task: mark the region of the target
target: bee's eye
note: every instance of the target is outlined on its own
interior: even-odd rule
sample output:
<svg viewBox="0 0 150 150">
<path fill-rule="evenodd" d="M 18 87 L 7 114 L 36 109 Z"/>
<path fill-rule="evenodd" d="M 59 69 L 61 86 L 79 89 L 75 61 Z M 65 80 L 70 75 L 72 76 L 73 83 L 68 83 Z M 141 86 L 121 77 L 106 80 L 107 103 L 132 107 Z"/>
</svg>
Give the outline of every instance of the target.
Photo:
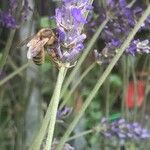
<svg viewBox="0 0 150 150">
<path fill-rule="evenodd" d="M 46 30 L 46 31 L 42 33 L 42 37 L 45 38 L 50 37 L 52 34 L 52 32 L 48 30 Z"/>
</svg>

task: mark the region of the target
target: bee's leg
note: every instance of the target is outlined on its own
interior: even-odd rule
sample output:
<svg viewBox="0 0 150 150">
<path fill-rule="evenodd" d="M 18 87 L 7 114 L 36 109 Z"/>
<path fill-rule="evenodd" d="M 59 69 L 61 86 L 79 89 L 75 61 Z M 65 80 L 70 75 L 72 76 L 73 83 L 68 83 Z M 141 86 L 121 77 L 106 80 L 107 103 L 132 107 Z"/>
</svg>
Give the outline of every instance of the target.
<svg viewBox="0 0 150 150">
<path fill-rule="evenodd" d="M 60 48 L 60 46 L 59 44 L 56 48 L 57 53 L 60 59 L 61 57 L 62 59 L 63 55 L 62 52 Z"/>
</svg>

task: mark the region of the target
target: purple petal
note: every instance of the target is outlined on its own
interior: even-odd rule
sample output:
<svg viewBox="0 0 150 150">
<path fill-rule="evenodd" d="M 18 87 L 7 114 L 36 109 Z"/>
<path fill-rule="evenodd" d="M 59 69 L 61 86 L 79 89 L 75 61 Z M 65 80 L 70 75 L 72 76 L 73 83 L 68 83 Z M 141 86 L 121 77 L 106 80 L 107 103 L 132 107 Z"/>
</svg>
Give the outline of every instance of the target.
<svg viewBox="0 0 150 150">
<path fill-rule="evenodd" d="M 72 15 L 76 21 L 80 23 L 84 23 L 85 24 L 87 22 L 85 18 L 83 18 L 81 11 L 79 8 L 73 8 L 71 11 Z"/>
<path fill-rule="evenodd" d="M 126 0 L 119 0 L 119 4 L 121 8 L 126 8 L 127 4 Z"/>
<path fill-rule="evenodd" d="M 2 25 L 7 27 L 8 28 L 16 28 L 17 26 L 17 24 L 15 18 L 9 13 L 11 12 L 1 12 L 0 15 L 0 24 L 2 24 Z"/>
</svg>

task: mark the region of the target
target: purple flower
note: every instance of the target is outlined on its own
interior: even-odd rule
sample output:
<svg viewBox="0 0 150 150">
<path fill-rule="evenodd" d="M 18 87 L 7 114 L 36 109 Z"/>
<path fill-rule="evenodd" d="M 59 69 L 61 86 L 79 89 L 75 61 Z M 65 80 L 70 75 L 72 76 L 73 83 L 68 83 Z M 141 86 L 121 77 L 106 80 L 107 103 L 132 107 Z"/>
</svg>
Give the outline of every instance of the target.
<svg viewBox="0 0 150 150">
<path fill-rule="evenodd" d="M 114 47 L 118 47 L 120 44 L 121 43 L 120 40 L 116 39 L 112 39 L 110 43 L 110 45 Z"/>
<path fill-rule="evenodd" d="M 12 15 L 11 13 L 6 11 L 7 12 L 0 12 L 0 25 L 1 23 L 3 27 L 4 26 L 8 28 L 16 28 L 17 26 L 16 20 Z"/>
<path fill-rule="evenodd" d="M 59 58 L 62 63 L 70 62 L 74 62 L 84 49 L 83 43 L 86 37 L 87 36 L 83 33 L 81 33 L 81 25 L 83 25 L 87 22 L 85 18 L 84 17 L 85 12 L 89 9 L 88 0 L 80 0 L 82 1 L 74 0 L 63 0 L 62 6 L 56 9 L 55 12 L 55 16 L 57 27 L 56 27 L 58 31 L 59 35 L 58 40 L 59 50 L 61 54 L 60 55 L 61 57 Z"/>
<path fill-rule="evenodd" d="M 29 13 L 29 11 L 33 10 L 30 8 L 28 0 L 24 0 L 24 4 L 21 12 L 21 21 L 26 21 L 27 19 L 27 17 Z"/>
<path fill-rule="evenodd" d="M 0 12 L 0 24 L 5 27 L 8 28 L 16 28 L 17 27 L 17 23 L 16 19 L 13 14 L 16 10 L 17 6 L 17 1 L 15 0 L 9 0 L 9 2 L 8 9 Z"/>
<path fill-rule="evenodd" d="M 114 120 L 116 121 L 111 122 L 107 119 L 105 118 L 104 120 L 103 117 L 100 123 L 100 125 L 102 129 L 100 132 L 100 133 L 106 137 L 110 137 L 114 136 L 121 140 L 122 139 L 126 140 L 128 139 L 132 139 L 137 140 L 150 138 L 150 133 L 147 129 L 143 128 L 140 124 L 136 122 L 132 123 L 128 123 L 125 119 Z"/>
<path fill-rule="evenodd" d="M 126 8 L 127 4 L 126 0 L 119 0 L 119 4 L 122 9 Z"/>
<path fill-rule="evenodd" d="M 115 3 L 115 1 L 113 0 L 108 0 L 106 1 L 108 6 L 112 8 L 114 7 Z"/>
<path fill-rule="evenodd" d="M 17 0 L 9 0 L 9 6 L 12 6 L 10 7 L 11 11 L 15 11 L 15 10 L 17 7 Z"/>
<path fill-rule="evenodd" d="M 128 52 L 133 56 L 135 56 L 136 50 L 137 48 L 136 44 L 132 42 L 128 48 L 127 47 L 126 52 Z"/>
<path fill-rule="evenodd" d="M 124 133 L 120 132 L 118 132 L 117 135 L 120 139 L 125 139 L 126 137 L 126 135 Z"/>
<path fill-rule="evenodd" d="M 20 19 L 21 22 L 26 20 L 28 13 L 30 9 L 30 7 L 28 5 L 28 0 L 24 0 L 23 6 L 21 11 L 20 14 L 20 18 L 17 18 L 16 20 L 14 13 L 15 15 L 16 8 L 17 10 L 18 5 L 16 0 L 9 0 L 9 4 L 7 10 L 1 11 L 0 14 L 0 25 L 1 25 L 7 28 L 17 28 L 19 25 L 20 24 L 16 21 Z"/>
<path fill-rule="evenodd" d="M 118 0 L 120 1 L 114 0 L 107 0 L 105 4 L 106 5 L 100 5 L 95 1 L 94 5 L 93 18 L 91 18 L 90 23 L 86 25 L 92 30 L 88 30 L 89 35 L 94 34 L 95 31 L 98 25 L 102 23 L 106 18 L 107 15 L 109 18 L 109 20 L 107 24 L 103 30 L 99 38 L 100 40 L 104 41 L 104 47 L 101 51 L 101 53 L 96 55 L 96 59 L 99 57 L 100 60 L 97 60 L 98 63 L 103 64 L 110 61 L 116 53 L 116 49 L 119 49 L 122 44 L 133 28 L 141 16 L 146 7 L 146 6 L 145 2 L 144 1 L 141 6 L 141 3 L 136 2 L 131 5 L 128 4 L 129 1 L 123 0 Z M 148 40 L 143 37 L 143 39 L 137 40 L 133 39 L 133 40 L 125 52 L 134 56 L 137 54 L 140 54 L 149 53 L 149 45 Z M 142 25 L 139 31 L 143 30 L 149 30 L 150 24 L 150 15 Z M 96 18 L 94 17 L 97 16 Z"/>
<path fill-rule="evenodd" d="M 105 132 L 102 134 L 106 137 L 110 137 L 108 138 L 112 137 L 111 133 L 107 132 Z"/>
<path fill-rule="evenodd" d="M 81 13 L 81 10 L 78 8 L 73 8 L 71 11 L 72 15 L 77 22 L 82 23 L 86 23 L 86 19 L 84 18 L 83 17 Z"/>
<path fill-rule="evenodd" d="M 141 134 L 141 138 L 144 139 L 150 138 L 150 135 L 146 129 L 143 129 Z"/>
<path fill-rule="evenodd" d="M 58 110 L 57 113 L 57 119 L 63 119 L 67 117 L 71 114 L 73 109 L 69 107 L 65 107 L 67 106 L 63 107 L 63 108 Z"/>
<path fill-rule="evenodd" d="M 146 53 L 146 54 L 150 53 L 150 47 L 149 40 L 148 39 L 141 41 L 138 39 L 137 40 L 133 40 L 130 45 L 126 50 L 126 52 L 127 52 L 133 55 L 134 57 L 135 53 L 137 53 L 141 54 Z"/>
</svg>

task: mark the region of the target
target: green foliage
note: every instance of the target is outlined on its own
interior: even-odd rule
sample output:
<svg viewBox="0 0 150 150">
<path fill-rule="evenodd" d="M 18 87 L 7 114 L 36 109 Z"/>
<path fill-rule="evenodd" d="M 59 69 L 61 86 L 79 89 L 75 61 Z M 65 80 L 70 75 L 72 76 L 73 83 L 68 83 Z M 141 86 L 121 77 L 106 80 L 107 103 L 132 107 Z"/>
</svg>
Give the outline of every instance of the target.
<svg viewBox="0 0 150 150">
<path fill-rule="evenodd" d="M 2 58 L 2 53 L 0 53 L 0 62 Z"/>
<path fill-rule="evenodd" d="M 26 149 L 28 145 L 26 144 L 27 135 L 33 133 L 28 133 L 28 122 L 32 127 L 35 117 L 33 116 L 36 112 L 40 117 L 39 122 L 43 120 L 47 107 L 51 100 L 55 86 L 59 69 L 55 67 L 55 65 L 46 53 L 45 62 L 42 66 L 36 66 L 32 64 L 26 68 L 17 73 L 4 84 L 0 88 L 0 150 L 15 150 Z M 133 109 L 129 110 L 123 106 L 124 108 L 123 114 L 121 114 L 121 104 L 123 101 L 126 94 L 126 88 L 124 84 L 128 82 L 130 78 L 133 78 L 133 74 L 140 71 L 145 71 L 149 76 L 149 72 L 150 61 L 149 56 L 135 57 L 131 56 L 130 57 L 129 61 L 125 61 L 126 68 L 120 67 L 118 64 L 111 73 L 103 75 L 102 73 L 106 70 L 108 64 L 103 66 L 95 65 L 93 69 L 88 74 L 79 85 L 67 103 L 67 106 L 74 106 L 74 96 L 78 91 L 82 102 L 84 103 L 89 96 L 91 96 L 91 91 L 101 77 L 106 78 L 105 82 L 101 80 L 103 85 L 92 98 L 92 102 L 90 103 L 83 116 L 85 121 L 83 127 L 85 131 L 93 128 L 99 123 L 101 118 L 107 115 L 111 121 L 112 121 L 126 115 L 128 120 L 135 120 L 137 118 L 148 127 L 150 126 L 149 120 L 145 121 L 145 115 L 149 115 L 150 110 L 149 105 L 149 84 L 147 83 L 147 89 L 143 105 L 139 108 L 137 108 L 137 114 L 135 114 Z M 75 71 L 77 74 L 70 77 L 73 68 L 69 69 L 65 79 L 70 84 L 66 84 L 65 91 L 60 100 L 64 100 L 67 96 L 74 83 L 83 73 L 89 66 L 89 65 L 95 61 L 91 55 L 87 56 L 90 50 L 93 50 L 93 46 L 101 49 L 102 45 L 96 41 L 107 22 L 105 22 L 98 30 L 93 37 L 86 37 L 91 42 L 87 42 L 87 47 L 84 52 L 82 58 Z M 86 142 L 85 149 L 93 150 L 106 149 L 108 150 L 119 149 L 119 141 L 115 138 L 109 139 L 105 138 L 98 133 L 93 132 L 82 137 Z M 6 57 L 6 62 L 4 62 L 4 67 L 0 76 L 1 81 L 11 74 L 19 70 L 23 66 L 24 58 L 26 61 L 26 51 L 21 50 L 15 50 L 11 48 Z M 55 138 L 60 139 L 64 134 L 64 133 L 68 128 L 77 113 L 72 112 L 72 115 L 64 119 L 61 123 L 57 123 Z M 39 15 L 39 20 L 35 20 L 36 22 L 35 29 L 48 27 L 53 28 L 57 27 L 55 21 L 47 16 L 41 16 L 45 13 Z M 138 149 L 149 149 L 150 145 L 149 140 L 148 142 L 138 141 L 135 146 L 131 140 L 126 143 L 126 148 Z M 7 36 L 9 39 L 9 31 L 3 27 L 0 32 L 0 48 L 4 53 L 4 49 L 7 44 Z M 20 40 L 19 32 L 24 33 L 22 28 L 20 32 L 17 28 L 17 32 L 10 42 L 12 47 Z M 29 106 L 35 112 L 31 114 L 31 120 L 27 117 Z M 126 73 L 124 80 L 122 72 L 129 73 L 129 79 Z M 0 51 L 0 63 L 2 59 L 2 54 Z M 143 80 L 148 82 L 147 78 L 148 77 L 144 77 Z M 132 65 L 135 66 L 131 72 Z M 95 20 L 98 16 L 94 16 Z M 142 34 L 138 36 L 142 38 Z M 71 135 L 75 135 L 73 131 Z M 48 112 L 48 117 L 51 115 Z M 40 4 L 40 1 L 36 2 Z M 69 143 L 73 144 L 73 141 Z M 79 105 L 83 106 L 82 103 Z M 34 104 L 32 103 L 34 99 Z M 11 58 L 11 61 L 8 59 Z M 30 29 L 28 29 L 29 33 Z M 63 86 L 62 90 L 64 90 Z"/>
<path fill-rule="evenodd" d="M 43 17 L 41 17 L 39 21 L 39 24 L 40 28 L 48 28 L 46 27 L 55 28 L 56 26 L 55 21 L 52 19 L 51 19 L 47 16 Z"/>
<path fill-rule="evenodd" d="M 116 87 L 121 87 L 122 85 L 122 81 L 120 76 L 116 74 L 111 74 L 109 79 L 110 81 L 109 80 L 110 84 L 111 84 Z"/>
</svg>

